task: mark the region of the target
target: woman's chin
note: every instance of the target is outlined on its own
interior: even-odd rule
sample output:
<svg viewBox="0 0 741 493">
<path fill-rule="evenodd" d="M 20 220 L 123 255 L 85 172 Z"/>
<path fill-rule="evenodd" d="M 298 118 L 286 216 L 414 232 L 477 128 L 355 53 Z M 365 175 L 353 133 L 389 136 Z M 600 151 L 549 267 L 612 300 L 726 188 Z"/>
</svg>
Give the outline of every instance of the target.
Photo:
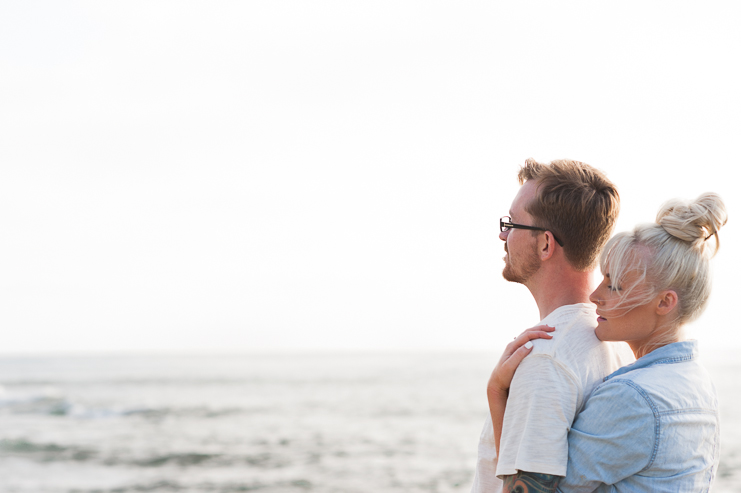
<svg viewBox="0 0 741 493">
<path fill-rule="evenodd" d="M 595 330 L 595 334 L 597 338 L 601 341 L 605 342 L 611 340 L 608 335 L 606 330 L 605 329 L 604 325 L 605 319 L 601 319 L 600 323 L 599 321 L 598 327 Z"/>
</svg>

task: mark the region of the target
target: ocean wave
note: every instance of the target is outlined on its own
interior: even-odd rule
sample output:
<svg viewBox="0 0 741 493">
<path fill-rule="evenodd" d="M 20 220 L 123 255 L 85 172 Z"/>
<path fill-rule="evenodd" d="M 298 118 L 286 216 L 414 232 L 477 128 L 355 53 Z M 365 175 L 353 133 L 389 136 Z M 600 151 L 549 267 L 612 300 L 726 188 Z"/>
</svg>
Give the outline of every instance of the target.
<svg viewBox="0 0 741 493">
<path fill-rule="evenodd" d="M 206 493 L 212 492 L 225 493 L 237 493 L 263 490 L 282 491 L 308 491 L 314 489 L 314 484 L 306 479 L 296 479 L 269 483 L 256 481 L 247 483 L 243 482 L 227 482 L 223 483 L 203 482 L 188 485 L 175 481 L 160 480 L 149 483 L 138 483 L 107 489 L 98 488 L 90 490 L 75 489 L 70 493 L 127 493 L 195 491 Z"/>
<path fill-rule="evenodd" d="M 185 467 L 197 465 L 207 462 L 218 462 L 218 459 L 222 458 L 222 454 L 187 453 L 175 453 L 173 454 L 159 455 L 140 460 L 129 461 L 131 465 L 135 465 L 141 467 L 160 467 L 166 465 L 176 465 L 181 467 Z"/>
<path fill-rule="evenodd" d="M 109 467 L 116 466 L 147 468 L 155 468 L 167 466 L 176 466 L 182 468 L 205 466 L 212 467 L 252 467 L 262 469 L 272 469 L 286 467 L 292 463 L 285 456 L 264 452 L 254 454 L 236 455 L 217 453 L 189 452 L 148 453 L 139 452 L 138 457 L 130 450 L 118 450 L 107 455 L 100 451 L 75 445 L 62 445 L 53 442 L 41 443 L 22 438 L 0 440 L 0 454 L 4 457 L 19 457 L 36 462 L 95 462 Z"/>
<path fill-rule="evenodd" d="M 69 401 L 62 397 L 39 395 L 37 396 L 24 396 L 6 397 L 0 401 L 0 411 L 15 414 L 40 414 L 56 416 L 68 415 L 73 406 Z"/>
<path fill-rule="evenodd" d="M 11 379 L 6 377 L 0 380 L 0 389 L 5 388 L 41 386 L 53 387 L 70 386 L 97 386 L 109 388 L 122 387 L 137 387 L 141 388 L 166 386 L 171 387 L 178 387 L 249 386 L 272 385 L 278 387 L 308 385 L 328 387 L 363 385 L 382 385 L 387 384 L 394 379 L 394 375 L 382 376 L 358 376 L 336 375 L 313 378 L 299 374 L 287 376 L 261 376 L 255 375 L 233 376 L 165 376 L 123 377 L 119 378 L 107 376 L 103 377 L 89 376 L 74 378 L 62 378 L 58 379 L 47 376 L 38 379 L 26 378 Z"/>
<path fill-rule="evenodd" d="M 195 387 L 208 386 L 238 386 L 267 383 L 271 384 L 280 383 L 292 385 L 304 381 L 295 379 L 286 379 L 282 382 L 275 379 L 256 377 L 170 377 L 151 377 L 133 378 L 129 377 L 121 378 L 100 378 L 90 377 L 73 379 L 67 378 L 57 380 L 48 378 L 38 379 L 19 378 L 14 380 L 4 379 L 0 384 L 0 388 L 4 388 L 39 386 L 52 386 L 56 387 L 73 385 L 96 386 L 111 388 L 120 387 L 154 387 L 167 386 L 172 387 L 191 386 Z"/>
<path fill-rule="evenodd" d="M 251 467 L 259 469 L 271 469 L 284 468 L 293 462 L 283 456 L 266 452 L 248 455 L 234 455 L 214 453 L 188 452 L 173 452 L 175 453 L 155 454 L 140 458 L 122 457 L 110 457 L 102 461 L 109 466 L 120 465 L 147 468 L 155 468 L 167 466 L 176 466 L 181 468 L 196 467 Z"/>
<path fill-rule="evenodd" d="M 261 414 L 272 411 L 264 406 L 217 408 L 206 406 L 172 407 L 113 407 L 85 405 L 71 400 L 54 392 L 43 392 L 36 394 L 12 394 L 7 392 L 0 395 L 0 414 L 28 415 L 41 415 L 76 418 L 80 419 L 137 418 L 149 420 L 162 420 L 170 417 L 204 419 L 212 419 L 242 415 Z"/>
<path fill-rule="evenodd" d="M 53 443 L 37 443 L 22 439 L 4 439 L 0 441 L 0 450 L 4 456 L 19 456 L 43 462 L 62 461 L 87 461 L 95 458 L 97 454 L 95 451 L 77 446 L 64 446 Z"/>
<path fill-rule="evenodd" d="M 150 419 L 161 419 L 172 416 L 178 417 L 209 418 L 215 418 L 226 417 L 244 414 L 251 414 L 255 412 L 265 412 L 265 408 L 241 408 L 235 407 L 218 409 L 202 406 L 193 406 L 195 407 L 172 408 L 168 407 L 152 408 L 134 408 L 122 411 L 120 414 L 124 416 L 140 417 Z"/>
</svg>

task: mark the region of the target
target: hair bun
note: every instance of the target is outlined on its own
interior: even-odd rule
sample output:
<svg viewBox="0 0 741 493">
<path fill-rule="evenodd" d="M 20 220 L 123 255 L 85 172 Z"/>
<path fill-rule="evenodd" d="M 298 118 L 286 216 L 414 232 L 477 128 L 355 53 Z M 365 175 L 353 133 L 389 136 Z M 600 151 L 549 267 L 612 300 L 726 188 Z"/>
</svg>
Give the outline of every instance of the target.
<svg viewBox="0 0 741 493">
<path fill-rule="evenodd" d="M 718 230 L 727 223 L 727 213 L 724 203 L 719 195 L 715 193 L 709 192 L 701 195 L 694 201 L 686 201 L 679 199 L 670 200 L 661 207 L 657 215 L 656 222 L 662 226 L 669 234 L 679 239 L 693 244 L 704 250 L 707 241 L 715 234 L 715 247 L 712 251 L 713 256 L 720 246 L 717 235 Z"/>
</svg>

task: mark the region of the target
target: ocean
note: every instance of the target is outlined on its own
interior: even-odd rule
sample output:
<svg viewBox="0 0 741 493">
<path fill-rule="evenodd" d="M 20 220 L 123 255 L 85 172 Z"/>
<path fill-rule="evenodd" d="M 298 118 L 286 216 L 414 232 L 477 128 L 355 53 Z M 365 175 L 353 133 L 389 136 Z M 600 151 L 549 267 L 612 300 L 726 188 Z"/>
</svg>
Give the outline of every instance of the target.
<svg viewBox="0 0 741 493">
<path fill-rule="evenodd" d="M 237 355 L 176 355 L 0 356 L 0 493 L 258 492 L 263 493 L 469 492 L 473 474 L 478 437 L 487 412 L 484 388 L 497 356 L 484 354 L 327 353 L 323 354 Z M 741 384 L 736 377 L 741 366 L 729 357 L 712 357 L 704 361 L 713 374 L 721 401 L 723 453 L 713 492 L 741 492 Z"/>
</svg>

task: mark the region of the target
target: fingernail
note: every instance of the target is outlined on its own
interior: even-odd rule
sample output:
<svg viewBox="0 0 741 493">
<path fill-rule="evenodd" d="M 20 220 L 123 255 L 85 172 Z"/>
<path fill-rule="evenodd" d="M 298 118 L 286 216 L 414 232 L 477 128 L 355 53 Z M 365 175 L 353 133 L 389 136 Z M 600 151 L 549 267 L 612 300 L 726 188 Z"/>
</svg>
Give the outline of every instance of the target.
<svg viewBox="0 0 741 493">
<path fill-rule="evenodd" d="M 533 343 L 530 341 L 529 341 L 523 346 L 528 349 L 529 349 L 533 347 Z"/>
</svg>

